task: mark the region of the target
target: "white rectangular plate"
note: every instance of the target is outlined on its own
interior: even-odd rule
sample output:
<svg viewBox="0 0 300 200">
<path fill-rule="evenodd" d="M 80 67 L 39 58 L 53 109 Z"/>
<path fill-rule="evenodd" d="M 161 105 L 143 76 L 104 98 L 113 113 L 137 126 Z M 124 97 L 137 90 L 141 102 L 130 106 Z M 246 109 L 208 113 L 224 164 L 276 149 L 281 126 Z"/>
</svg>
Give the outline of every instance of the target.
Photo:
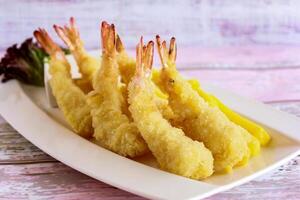
<svg viewBox="0 0 300 200">
<path fill-rule="evenodd" d="M 243 98 L 222 89 L 207 85 L 202 85 L 206 90 L 216 95 L 226 104 L 238 112 L 252 119 L 266 127 L 271 135 L 272 140 L 269 146 L 262 149 L 261 154 L 250 161 L 248 165 L 244 167 L 236 168 L 231 174 L 223 175 L 214 175 L 203 181 L 198 181 L 189 179 L 165 172 L 161 170 L 157 169 L 155 161 L 151 155 L 144 156 L 134 161 L 111 152 L 100 147 L 91 142 L 80 137 L 73 133 L 66 123 L 60 111 L 56 108 L 52 108 L 48 105 L 44 89 L 20 84 L 16 81 L 10 81 L 4 84 L 0 84 L 0 114 L 22 135 L 38 147 L 53 157 L 71 167 L 81 172 L 94 178 L 114 186 L 147 198 L 164 199 L 198 199 L 207 197 L 218 192 L 226 190 L 246 182 L 260 175 L 277 167 L 300 153 L 300 120 L 294 116 L 278 111 L 266 105 Z"/>
</svg>

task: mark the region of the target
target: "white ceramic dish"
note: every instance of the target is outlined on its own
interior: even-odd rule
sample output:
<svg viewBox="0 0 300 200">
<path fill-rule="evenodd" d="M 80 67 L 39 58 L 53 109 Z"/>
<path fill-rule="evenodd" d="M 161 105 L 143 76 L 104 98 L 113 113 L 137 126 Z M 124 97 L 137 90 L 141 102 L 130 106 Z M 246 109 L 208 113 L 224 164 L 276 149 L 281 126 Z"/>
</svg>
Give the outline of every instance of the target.
<svg viewBox="0 0 300 200">
<path fill-rule="evenodd" d="M 0 113 L 17 131 L 34 144 L 41 149 L 58 160 L 77 170 L 94 178 L 119 188 L 148 198 L 163 199 L 200 199 L 244 183 L 260 175 L 277 167 L 300 153 L 300 120 L 294 116 L 278 111 L 266 105 L 240 97 L 225 90 L 215 87 L 203 84 L 202 85 L 206 90 L 216 95 L 226 104 L 238 112 L 263 125 L 267 128 L 272 138 L 270 145 L 266 148 L 262 148 L 261 154 L 251 160 L 248 166 L 235 169 L 232 174 L 222 175 L 214 175 L 203 181 L 197 181 L 178 176 L 158 169 L 155 161 L 151 155 L 145 156 L 134 161 L 120 156 L 96 145 L 91 142 L 80 137 L 73 133 L 65 122 L 60 110 L 51 107 L 47 101 L 44 89 L 20 84 L 16 81 L 10 81 L 4 84 L 0 84 Z"/>
</svg>

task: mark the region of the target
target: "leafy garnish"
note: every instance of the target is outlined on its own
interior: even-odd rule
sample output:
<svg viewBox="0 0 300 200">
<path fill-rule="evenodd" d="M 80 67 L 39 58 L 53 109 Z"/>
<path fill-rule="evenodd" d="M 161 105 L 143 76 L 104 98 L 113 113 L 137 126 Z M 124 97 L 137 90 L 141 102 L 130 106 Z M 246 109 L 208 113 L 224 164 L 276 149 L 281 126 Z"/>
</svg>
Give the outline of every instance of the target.
<svg viewBox="0 0 300 200">
<path fill-rule="evenodd" d="M 43 74 L 44 76 L 44 58 L 48 56 L 48 55 L 38 44 L 33 42 L 32 37 L 24 41 L 19 47 L 15 44 L 7 49 L 6 53 L 1 60 L 0 65 L 0 75 L 4 74 L 3 75 L 2 82 L 5 82 L 11 79 L 16 79 L 22 82 L 29 84 L 40 86 L 44 86 Z"/>
<path fill-rule="evenodd" d="M 4 56 L 1 60 L 0 65 L 0 76 L 3 75 L 2 82 L 5 82 L 12 79 L 16 79 L 24 83 L 39 86 L 44 86 L 44 61 L 49 55 L 37 44 L 39 43 L 33 42 L 33 38 L 29 38 L 24 41 L 19 47 L 15 44 L 8 48 Z M 65 53 L 68 53 L 68 49 L 64 49 Z"/>
</svg>

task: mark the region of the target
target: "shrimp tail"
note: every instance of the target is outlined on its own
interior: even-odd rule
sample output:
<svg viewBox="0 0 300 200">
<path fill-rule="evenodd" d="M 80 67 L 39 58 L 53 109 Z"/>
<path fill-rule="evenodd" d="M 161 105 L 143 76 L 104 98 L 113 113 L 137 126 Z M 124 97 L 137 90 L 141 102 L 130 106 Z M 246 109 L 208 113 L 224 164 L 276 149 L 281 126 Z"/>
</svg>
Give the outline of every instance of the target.
<svg viewBox="0 0 300 200">
<path fill-rule="evenodd" d="M 141 35 L 140 41 L 137 46 L 136 49 L 136 76 L 140 78 L 143 77 L 144 70 L 143 67 L 142 63 L 143 55 L 143 38 Z"/>
<path fill-rule="evenodd" d="M 144 69 L 146 73 L 146 75 L 150 75 L 151 73 L 151 71 L 153 63 L 154 46 L 154 42 L 153 41 L 149 41 L 147 45 L 148 46 L 145 46 L 143 53 L 143 64 L 145 69 Z"/>
<path fill-rule="evenodd" d="M 167 66 L 166 65 L 166 60 L 167 58 L 165 53 L 165 49 L 164 46 L 165 42 L 164 40 L 162 44 L 159 34 L 158 36 L 157 34 L 156 38 L 157 48 L 159 56 L 162 66 L 163 67 Z"/>
<path fill-rule="evenodd" d="M 119 35 L 117 33 L 116 38 L 116 49 L 118 53 L 126 52 L 125 51 L 125 47 Z"/>
<path fill-rule="evenodd" d="M 109 24 L 105 21 L 103 21 L 101 25 L 101 29 L 102 47 L 103 55 L 106 55 L 115 56 L 116 52 L 116 35 L 115 28 L 114 24 Z"/>
<path fill-rule="evenodd" d="M 170 41 L 169 52 L 168 51 L 169 59 L 170 61 L 174 63 L 175 63 L 177 55 L 177 46 L 175 37 L 172 37 Z"/>
<path fill-rule="evenodd" d="M 167 67 L 171 65 L 171 66 L 175 64 L 176 59 L 177 55 L 177 48 L 176 41 L 175 37 L 172 37 L 170 41 L 170 44 L 169 49 L 167 48 L 166 41 L 161 42 L 160 36 L 158 35 L 157 34 L 156 39 L 157 47 L 160 59 L 162 66 L 163 67 Z"/>
<path fill-rule="evenodd" d="M 136 48 L 136 72 L 139 77 L 144 76 L 149 76 L 151 73 L 151 71 L 153 63 L 154 45 L 154 43 L 153 41 L 149 41 L 147 45 L 143 45 L 143 38 L 141 35 L 140 41 Z"/>
<path fill-rule="evenodd" d="M 63 60 L 65 61 L 65 57 L 64 53 L 61 49 L 51 38 L 45 29 L 39 28 L 39 29 L 34 31 L 34 33 L 33 33 L 38 42 L 48 54 L 55 57 L 56 59 Z"/>
<path fill-rule="evenodd" d="M 83 46 L 82 41 L 80 38 L 80 35 L 77 27 L 75 21 L 74 17 L 71 17 L 69 21 L 70 23 L 70 25 L 68 26 L 66 25 L 63 27 L 57 25 L 53 25 L 53 27 L 57 34 L 62 40 L 70 49 L 71 51 L 75 50 L 76 47 L 79 48 Z"/>
</svg>

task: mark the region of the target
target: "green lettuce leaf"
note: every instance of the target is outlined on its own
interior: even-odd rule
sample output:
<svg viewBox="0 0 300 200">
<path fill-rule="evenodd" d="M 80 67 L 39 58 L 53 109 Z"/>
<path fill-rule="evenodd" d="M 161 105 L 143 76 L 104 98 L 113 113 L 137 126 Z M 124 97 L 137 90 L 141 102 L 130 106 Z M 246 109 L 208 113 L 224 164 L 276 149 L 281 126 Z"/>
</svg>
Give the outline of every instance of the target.
<svg viewBox="0 0 300 200">
<path fill-rule="evenodd" d="M 19 47 L 15 44 L 8 48 L 4 56 L 0 62 L 0 79 L 2 75 L 2 83 L 12 79 L 16 79 L 24 83 L 39 86 L 44 86 L 44 61 L 49 55 L 37 44 L 39 43 L 33 42 L 33 38 L 29 38 L 24 41 Z M 69 53 L 68 49 L 64 49 L 65 53 Z"/>
</svg>

